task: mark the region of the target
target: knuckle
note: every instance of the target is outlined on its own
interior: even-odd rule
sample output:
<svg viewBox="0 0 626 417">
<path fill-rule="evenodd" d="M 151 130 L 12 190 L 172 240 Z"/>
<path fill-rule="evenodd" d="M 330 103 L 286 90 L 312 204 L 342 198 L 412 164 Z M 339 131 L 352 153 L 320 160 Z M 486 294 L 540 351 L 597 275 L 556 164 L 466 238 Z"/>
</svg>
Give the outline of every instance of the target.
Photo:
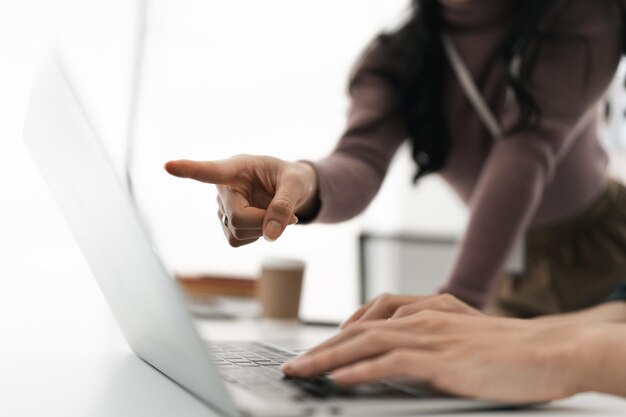
<svg viewBox="0 0 626 417">
<path fill-rule="evenodd" d="M 239 211 L 241 210 L 235 210 L 231 212 L 231 213 L 229 220 L 230 225 L 235 229 L 240 228 L 242 227 L 244 219 L 244 215 Z"/>
<path fill-rule="evenodd" d="M 252 239 L 257 239 L 261 237 L 262 235 L 261 231 L 256 232 L 256 231 L 245 230 L 239 229 L 233 229 L 232 232 L 235 237 L 239 240 L 244 240 L 248 241 Z"/>
<path fill-rule="evenodd" d="M 291 202 L 284 198 L 279 198 L 273 200 L 271 204 L 271 210 L 276 214 L 282 217 L 287 218 L 291 217 L 292 211 L 292 207 Z"/>
<path fill-rule="evenodd" d="M 457 300 L 456 297 L 449 293 L 444 293 L 439 295 L 439 298 L 452 301 Z"/>
<path fill-rule="evenodd" d="M 377 345 L 375 346 L 381 345 L 385 343 L 387 338 L 385 333 L 378 329 L 369 329 L 364 334 L 364 341 L 369 345 Z"/>
<path fill-rule="evenodd" d="M 448 293 L 443 293 L 445 294 L 442 294 L 438 297 L 439 301 L 445 304 L 450 304 L 448 305 L 456 304 L 458 303 L 458 299 L 452 295 Z"/>
<path fill-rule="evenodd" d="M 244 241 L 240 240 L 236 238 L 233 234 L 229 234 L 228 241 L 230 245 L 231 246 L 235 248 L 240 247 L 247 244 L 252 242 Z"/>
<path fill-rule="evenodd" d="M 302 176 L 303 175 L 301 169 L 297 167 L 289 167 L 284 170 L 281 176 L 281 180 L 293 187 L 295 193 L 303 193 L 307 189 L 307 185 Z"/>
<path fill-rule="evenodd" d="M 351 371 L 354 376 L 357 380 L 362 380 L 366 379 L 372 375 L 376 373 L 376 368 L 375 364 L 371 363 L 365 363 L 359 364 L 354 366 Z"/>
<path fill-rule="evenodd" d="M 446 323 L 447 319 L 445 315 L 438 311 L 434 310 L 425 310 L 425 314 L 424 316 L 426 321 L 425 323 L 432 329 L 438 329 L 442 327 Z"/>
<path fill-rule="evenodd" d="M 311 359 L 312 359 L 313 368 L 318 369 L 323 368 L 332 364 L 336 362 L 339 356 L 336 349 L 330 349 L 325 352 L 318 355 L 314 355 Z"/>
<path fill-rule="evenodd" d="M 299 170 L 295 167 L 290 164 L 289 164 L 282 170 L 281 171 L 280 178 L 285 181 L 289 182 L 293 180 L 297 180 L 299 178 L 298 176 Z"/>
<path fill-rule="evenodd" d="M 412 307 L 408 305 L 403 305 L 405 306 L 400 306 L 396 311 L 394 315 L 394 316 L 399 317 L 403 317 L 409 315 L 413 313 L 413 307 Z"/>
<path fill-rule="evenodd" d="M 369 300 L 370 305 L 371 304 L 374 304 L 378 302 L 384 297 L 388 295 L 390 295 L 389 294 L 385 292 L 378 295 Z"/>
<path fill-rule="evenodd" d="M 369 329 L 369 324 L 362 322 L 358 322 L 354 324 L 351 327 L 346 330 L 348 336 L 353 336 L 357 334 L 363 333 Z"/>
<path fill-rule="evenodd" d="M 428 307 L 417 312 L 413 321 L 414 323 L 418 325 L 425 326 L 430 325 L 435 319 L 436 312 Z"/>
<path fill-rule="evenodd" d="M 437 299 L 430 300 L 427 304 L 427 308 L 438 311 L 445 310 L 452 305 L 452 304 L 447 301 L 447 300 L 440 298 L 435 298 Z"/>
<path fill-rule="evenodd" d="M 382 301 L 387 301 L 391 299 L 393 299 L 394 295 L 390 293 L 386 292 L 382 294 L 377 298 Z"/>
<path fill-rule="evenodd" d="M 392 351 L 389 355 L 389 364 L 392 368 L 397 369 L 402 369 L 407 366 L 410 359 L 411 353 L 410 351 L 402 348 L 400 348 Z"/>
<path fill-rule="evenodd" d="M 395 295 L 388 293 L 384 293 L 378 297 L 377 303 L 382 306 L 386 306 L 390 305 L 394 302 L 395 296 Z"/>
<path fill-rule="evenodd" d="M 240 241 L 240 240 L 244 239 L 243 233 L 241 230 L 234 227 L 231 229 L 231 233 L 234 238 Z"/>
<path fill-rule="evenodd" d="M 424 320 L 428 320 L 432 319 L 436 316 L 437 312 L 434 310 L 427 308 L 422 310 L 418 313 L 420 317 Z"/>
</svg>

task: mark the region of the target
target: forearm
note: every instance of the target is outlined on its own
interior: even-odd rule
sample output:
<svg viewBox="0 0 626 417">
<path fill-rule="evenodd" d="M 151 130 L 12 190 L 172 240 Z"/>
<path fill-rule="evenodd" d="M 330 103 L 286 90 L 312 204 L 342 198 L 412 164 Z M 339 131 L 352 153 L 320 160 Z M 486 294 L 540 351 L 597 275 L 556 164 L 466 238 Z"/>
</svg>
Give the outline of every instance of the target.
<svg viewBox="0 0 626 417">
<path fill-rule="evenodd" d="M 470 202 L 471 212 L 470 220 L 461 245 L 460 250 L 448 282 L 441 291 L 450 293 L 479 308 L 485 304 L 496 278 L 503 268 L 511 249 L 527 228 L 540 202 L 546 177 L 541 148 L 518 141 L 510 141 L 502 144 L 496 144 L 488 161 Z"/>
<path fill-rule="evenodd" d="M 362 74 L 353 80 L 350 90 L 352 101 L 349 111 L 346 129 L 333 153 L 325 158 L 312 164 L 315 169 L 317 176 L 320 206 L 314 221 L 325 223 L 333 223 L 347 220 L 361 213 L 368 206 L 382 184 L 390 163 L 398 148 L 407 137 L 406 125 L 401 112 L 397 105 L 398 100 L 396 88 L 378 75 Z"/>
<path fill-rule="evenodd" d="M 596 322 L 601 322 L 626 323 L 626 301 L 614 301 L 576 312 L 544 316 L 535 319 L 535 320 L 548 321 L 570 321 L 591 323 Z"/>
<path fill-rule="evenodd" d="M 319 183 L 320 209 L 314 221 L 322 223 L 337 223 L 351 219 L 364 211 L 376 194 L 384 177 L 384 173 L 379 173 L 366 162 L 353 155 L 342 153 L 336 153 L 315 163 Z"/>
<path fill-rule="evenodd" d="M 348 220 L 364 211 L 377 193 L 384 179 L 391 161 L 397 150 L 406 137 L 406 132 L 400 116 L 389 116 L 369 125 L 357 118 L 351 122 L 357 124 L 349 127 L 332 154 L 325 158 L 312 164 L 316 171 L 320 205 L 319 210 L 314 220 L 323 223 L 334 223 Z"/>
<path fill-rule="evenodd" d="M 595 324 L 585 325 L 584 334 L 580 341 L 580 356 L 573 359 L 572 366 L 579 367 L 581 372 L 579 378 L 580 384 L 579 392 L 592 391 L 626 397 L 626 370 L 624 366 L 626 362 L 626 325 L 614 323 L 601 325 Z"/>
<path fill-rule="evenodd" d="M 309 223 L 313 221 L 324 223 L 334 223 L 347 220 L 361 213 L 367 207 L 378 191 L 385 175 L 388 161 L 383 161 L 384 166 L 380 168 L 381 161 L 370 162 L 370 158 L 354 153 L 336 150 L 333 154 L 317 162 L 299 161 L 298 164 L 305 173 L 308 182 L 314 185 L 311 193 L 306 195 L 310 196 L 296 208 L 296 214 L 302 223 Z"/>
</svg>

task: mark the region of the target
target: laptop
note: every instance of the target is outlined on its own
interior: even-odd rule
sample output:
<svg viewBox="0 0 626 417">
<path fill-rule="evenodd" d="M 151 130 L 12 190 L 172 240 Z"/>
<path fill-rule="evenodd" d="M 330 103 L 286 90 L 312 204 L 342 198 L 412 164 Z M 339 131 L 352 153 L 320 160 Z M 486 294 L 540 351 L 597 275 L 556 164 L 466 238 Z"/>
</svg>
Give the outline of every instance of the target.
<svg viewBox="0 0 626 417">
<path fill-rule="evenodd" d="M 222 415 L 231 416 L 305 416 L 318 414 L 349 415 L 404 415 L 437 411 L 450 411 L 492 408 L 502 405 L 469 399 L 455 398 L 425 389 L 418 385 L 387 381 L 346 389 L 339 388 L 324 376 L 309 380 L 286 379 L 281 373 L 279 365 L 296 354 L 279 346 L 253 342 L 224 343 L 201 339 L 194 326 L 182 292 L 157 255 L 127 190 L 116 174 L 79 98 L 70 81 L 58 56 L 52 54 L 44 63 L 35 83 L 27 114 L 24 132 L 25 142 L 85 257 L 129 345 L 136 355 Z"/>
</svg>

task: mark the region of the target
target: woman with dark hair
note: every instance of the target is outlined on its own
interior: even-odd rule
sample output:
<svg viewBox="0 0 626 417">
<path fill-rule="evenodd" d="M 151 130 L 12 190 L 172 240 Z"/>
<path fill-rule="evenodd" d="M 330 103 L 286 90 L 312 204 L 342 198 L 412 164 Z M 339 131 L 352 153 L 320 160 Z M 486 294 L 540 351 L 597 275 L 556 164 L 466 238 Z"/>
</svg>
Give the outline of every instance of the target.
<svg viewBox="0 0 626 417">
<path fill-rule="evenodd" d="M 493 314 L 524 317 L 578 310 L 601 302 L 626 275 L 626 189 L 607 175 L 607 155 L 597 139 L 598 107 L 614 75 L 622 53 L 624 25 L 620 0 L 414 0 L 412 17 L 398 31 L 377 37 L 363 54 L 352 75 L 349 90 L 352 101 L 346 130 L 334 152 L 322 161 L 292 163 L 269 157 L 241 156 L 214 162 L 173 161 L 165 167 L 170 173 L 218 185 L 219 216 L 229 242 L 235 247 L 250 243 L 262 236 L 275 241 L 288 225 L 298 222 L 340 222 L 361 213 L 377 193 L 397 148 L 409 138 L 417 167 L 416 180 L 430 173 L 440 174 L 468 206 L 471 214 L 456 263 L 442 290 Z M 350 321 L 390 317 L 399 304 L 416 300 L 410 297 L 384 297 L 361 308 Z M 526 258 L 522 269 L 504 273 L 506 261 L 517 242 L 524 242 Z"/>
</svg>

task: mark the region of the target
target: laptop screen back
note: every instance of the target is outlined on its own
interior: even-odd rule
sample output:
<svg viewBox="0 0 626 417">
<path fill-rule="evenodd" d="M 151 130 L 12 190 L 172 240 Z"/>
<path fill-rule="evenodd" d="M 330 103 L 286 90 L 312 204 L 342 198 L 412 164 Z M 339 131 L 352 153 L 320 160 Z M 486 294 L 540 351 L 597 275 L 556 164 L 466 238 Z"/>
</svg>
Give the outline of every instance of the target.
<svg viewBox="0 0 626 417">
<path fill-rule="evenodd" d="M 206 351 L 193 326 L 180 290 L 159 260 L 126 190 L 117 176 L 80 103 L 57 57 L 51 56 L 44 64 L 34 86 L 24 129 L 25 141 L 35 161 L 89 265 L 128 342 L 137 355 L 193 393 L 228 414 L 233 415 L 237 413 L 210 360 Z"/>
</svg>

